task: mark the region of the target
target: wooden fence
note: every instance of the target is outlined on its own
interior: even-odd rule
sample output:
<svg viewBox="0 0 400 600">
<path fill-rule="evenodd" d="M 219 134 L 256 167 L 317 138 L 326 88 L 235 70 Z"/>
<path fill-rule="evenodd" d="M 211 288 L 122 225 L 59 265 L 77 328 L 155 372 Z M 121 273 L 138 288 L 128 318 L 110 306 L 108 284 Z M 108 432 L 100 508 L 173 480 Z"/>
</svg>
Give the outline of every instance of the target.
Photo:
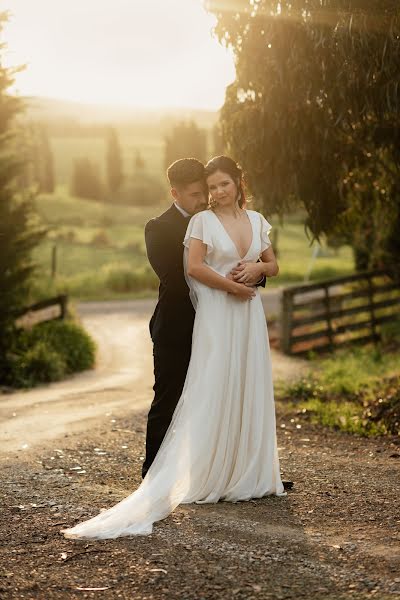
<svg viewBox="0 0 400 600">
<path fill-rule="evenodd" d="M 21 310 L 17 316 L 16 324 L 23 327 L 31 326 L 34 324 L 45 321 L 66 318 L 67 310 L 68 295 L 58 295 L 60 296 L 40 301 L 32 305 Z"/>
<path fill-rule="evenodd" d="M 287 287 L 283 292 L 281 326 L 281 349 L 288 354 L 307 354 L 310 350 L 317 351 L 330 350 L 338 346 L 379 340 L 381 324 L 393 322 L 400 314 L 400 282 L 394 280 L 387 271 L 370 271 L 351 276 L 326 280 L 318 283 Z"/>
</svg>

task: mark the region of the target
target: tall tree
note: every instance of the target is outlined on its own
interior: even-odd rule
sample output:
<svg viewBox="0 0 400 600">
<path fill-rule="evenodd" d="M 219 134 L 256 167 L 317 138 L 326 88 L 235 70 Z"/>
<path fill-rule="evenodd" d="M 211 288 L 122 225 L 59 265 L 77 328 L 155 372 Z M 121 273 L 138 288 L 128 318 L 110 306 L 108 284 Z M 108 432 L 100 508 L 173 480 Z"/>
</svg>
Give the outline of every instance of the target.
<svg viewBox="0 0 400 600">
<path fill-rule="evenodd" d="M 32 196 L 17 191 L 16 179 L 24 165 L 16 155 L 14 143 L 15 127 L 15 117 L 24 109 L 20 99 L 8 91 L 14 80 L 14 76 L 19 69 L 2 67 L 1 52 L 4 48 L 4 43 L 0 48 L 0 291 L 0 381 L 6 364 L 6 356 L 11 346 L 14 328 L 14 320 L 19 311 L 27 302 L 31 279 L 35 266 L 31 256 L 32 251 L 46 233 L 37 221 Z M 7 18 L 7 13 L 0 13 L 0 33 Z"/>
<path fill-rule="evenodd" d="M 97 167 L 90 159 L 83 157 L 84 158 L 79 158 L 74 161 L 71 185 L 71 193 L 76 196 L 87 199 L 96 200 L 100 201 L 104 199 L 103 186 L 99 175 L 99 171 Z"/>
<path fill-rule="evenodd" d="M 166 169 L 173 161 L 185 157 L 192 157 L 204 162 L 207 155 L 207 140 L 206 131 L 198 127 L 194 121 L 184 122 L 184 121 L 175 125 L 169 135 L 165 136 L 165 149 L 164 164 Z"/>
<path fill-rule="evenodd" d="M 107 176 L 107 182 L 108 190 L 111 194 L 118 191 L 123 181 L 123 175 L 121 151 L 120 145 L 117 133 L 114 128 L 110 127 L 107 132 L 107 149 L 106 154 Z"/>
<path fill-rule="evenodd" d="M 382 209 L 382 202 L 377 201 L 372 173 L 379 170 L 379 178 L 387 180 L 384 187 L 398 195 L 384 206 L 387 221 L 392 224 L 383 243 L 388 248 L 396 248 L 394 241 L 399 234 L 400 200 L 394 181 L 399 176 L 400 140 L 400 12 L 397 0 L 209 0 L 208 8 L 217 15 L 217 36 L 235 51 L 237 79 L 227 90 L 221 121 L 228 152 L 237 158 L 249 175 L 250 187 L 267 212 L 285 213 L 296 202 L 301 201 L 308 213 L 307 225 L 315 237 L 340 227 L 355 249 L 357 263 L 360 267 L 382 265 L 382 255 L 371 252 L 361 261 L 362 250 L 357 242 L 365 231 L 373 229 L 376 220 L 370 221 L 372 213 L 376 216 Z M 399 264 L 399 256 L 386 254 L 385 264 Z M 383 163 L 392 167 L 382 170 Z M 370 210 L 365 212 L 366 202 Z"/>
<path fill-rule="evenodd" d="M 47 130 L 45 126 L 42 123 L 39 127 L 38 136 L 38 143 L 39 155 L 41 163 L 39 186 L 40 192 L 50 193 L 54 192 L 54 161 L 53 154 Z"/>
</svg>

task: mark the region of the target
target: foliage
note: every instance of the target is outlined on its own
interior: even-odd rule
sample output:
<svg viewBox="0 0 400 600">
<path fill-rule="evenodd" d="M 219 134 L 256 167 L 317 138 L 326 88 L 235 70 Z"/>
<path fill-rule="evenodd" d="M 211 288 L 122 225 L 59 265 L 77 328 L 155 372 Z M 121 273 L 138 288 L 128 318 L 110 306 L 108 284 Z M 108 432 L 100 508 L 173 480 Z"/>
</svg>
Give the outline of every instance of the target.
<svg viewBox="0 0 400 600">
<path fill-rule="evenodd" d="M 41 271 L 35 282 L 35 294 L 28 302 L 33 302 L 36 298 L 51 295 L 64 291 L 76 297 L 90 299 L 122 297 L 122 292 L 111 291 L 106 273 L 109 265 L 118 265 L 123 269 L 127 268 L 141 279 L 141 292 L 129 291 L 125 294 L 132 296 L 157 289 L 158 282 L 154 274 L 142 275 L 142 269 L 148 265 L 144 240 L 144 225 L 151 218 L 163 212 L 168 204 L 143 206 L 115 205 L 72 197 L 59 187 L 54 195 L 39 195 L 36 205 L 41 218 L 51 229 L 46 240 L 34 252 L 35 259 L 41 266 Z M 302 225 L 303 214 L 290 216 L 282 226 L 274 216 L 272 220 L 273 230 L 279 230 L 278 240 L 280 269 L 280 276 L 267 282 L 267 288 L 293 283 L 300 283 L 308 269 L 312 253 Z M 350 247 L 342 246 L 336 254 L 323 246 L 324 252 L 315 260 L 311 273 L 311 280 L 350 274 L 353 270 L 353 260 Z M 50 280 L 51 255 L 54 242 L 57 246 L 57 281 Z M 109 245 L 93 246 L 91 241 L 100 232 L 107 234 L 103 239 Z M 79 263 L 79 275 L 76 267 Z"/>
<path fill-rule="evenodd" d="M 16 137 L 16 150 L 19 156 L 23 158 L 24 165 L 17 179 L 18 189 L 25 189 L 34 185 L 38 191 L 44 193 L 53 193 L 55 185 L 54 176 L 54 158 L 48 134 L 47 128 L 43 123 L 31 122 L 20 126 L 18 134 Z"/>
<path fill-rule="evenodd" d="M 159 205 L 165 197 L 165 191 L 158 178 L 148 174 L 143 170 L 137 170 L 134 175 L 126 179 L 118 192 L 113 196 L 113 203 L 118 204 L 124 204 L 134 206 L 150 206 Z"/>
<path fill-rule="evenodd" d="M 35 265 L 31 258 L 31 252 L 44 236 L 45 230 L 40 225 L 35 217 L 33 197 L 25 193 L 17 193 L 16 182 L 24 163 L 16 156 L 14 149 L 15 137 L 15 118 L 23 107 L 20 99 L 8 93 L 8 88 L 13 84 L 15 72 L 19 69 L 10 69 L 2 67 L 0 62 L 0 291 L 0 372 L 3 367 L 3 359 L 5 350 L 12 335 L 14 319 L 25 303 Z M 0 13 L 0 31 L 7 17 L 4 13 Z M 1 45 L 0 50 L 5 48 Z"/>
<path fill-rule="evenodd" d="M 207 144 L 206 131 L 198 127 L 194 121 L 185 122 L 183 121 L 174 126 L 170 134 L 165 137 L 165 152 L 164 165 L 166 169 L 173 161 L 186 157 L 191 157 L 196 158 L 202 162 L 205 162 L 207 157 Z"/>
<path fill-rule="evenodd" d="M 400 171 L 395 154 L 391 148 L 374 148 L 370 145 L 369 157 L 363 166 L 356 166 L 343 181 L 348 200 L 346 209 L 340 216 L 335 230 L 346 241 L 352 243 L 355 250 L 356 268 L 360 270 L 389 267 L 395 271 L 399 271 L 398 262 L 400 258 Z"/>
<path fill-rule="evenodd" d="M 297 414 L 327 426 L 362 435 L 398 435 L 400 431 L 400 374 L 399 367 L 400 339 L 397 328 L 397 343 L 393 346 L 393 336 L 391 340 L 391 352 L 384 345 L 380 350 L 369 347 L 342 352 L 315 363 L 311 374 L 288 385 L 283 392 L 284 397 L 295 404 Z"/>
<path fill-rule="evenodd" d="M 71 192 L 72 194 L 82 198 L 96 200 L 102 200 L 104 196 L 104 191 L 97 165 L 87 158 L 80 158 L 75 160 L 74 164 L 74 168 L 71 185 Z"/>
<path fill-rule="evenodd" d="M 154 289 L 158 288 L 158 281 L 152 269 L 147 265 L 140 269 L 134 270 L 127 265 L 120 265 L 110 264 L 103 269 L 106 276 L 105 284 L 108 289 L 112 291 L 121 293 L 134 292 L 138 292 L 144 289 Z"/>
<path fill-rule="evenodd" d="M 120 188 L 124 178 L 122 168 L 122 162 L 121 149 L 117 134 L 114 128 L 110 127 L 107 132 L 107 136 L 106 140 L 107 146 L 106 156 L 107 178 L 108 191 L 112 194 L 116 193 Z"/>
<path fill-rule="evenodd" d="M 69 374 L 92 368 L 94 364 L 96 347 L 94 341 L 79 324 L 71 321 L 50 321 L 35 325 L 31 330 L 17 329 L 12 339 L 12 343 L 6 354 L 7 369 L 0 372 L 0 383 L 13 387 L 31 387 L 37 384 L 60 380 Z"/>
<path fill-rule="evenodd" d="M 399 215 L 400 194 L 397 187 L 400 146 L 400 71 L 398 67 L 400 44 L 400 14 L 397 0 L 236 0 L 229 2 L 209 0 L 208 7 L 218 17 L 216 32 L 222 42 L 234 50 L 236 61 L 236 80 L 227 90 L 221 121 L 227 151 L 238 159 L 248 174 L 251 189 L 267 213 L 285 214 L 300 200 L 308 214 L 307 225 L 314 236 L 335 232 L 337 227 L 354 246 L 358 267 L 399 264 L 398 229 L 394 224 Z M 368 257 L 361 257 L 366 247 L 361 233 L 367 230 L 373 238 L 379 232 L 380 250 L 367 248 Z M 386 234 L 376 229 L 379 218 L 393 225 Z M 378 198 L 377 186 L 387 191 Z"/>
</svg>

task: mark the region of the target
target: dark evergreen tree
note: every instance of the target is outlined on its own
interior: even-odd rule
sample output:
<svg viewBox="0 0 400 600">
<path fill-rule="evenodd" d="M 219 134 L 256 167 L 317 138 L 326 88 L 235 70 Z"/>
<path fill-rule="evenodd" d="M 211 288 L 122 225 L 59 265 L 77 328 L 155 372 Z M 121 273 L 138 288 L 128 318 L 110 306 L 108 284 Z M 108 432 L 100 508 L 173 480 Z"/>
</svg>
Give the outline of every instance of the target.
<svg viewBox="0 0 400 600">
<path fill-rule="evenodd" d="M 15 118 L 24 107 L 19 98 L 9 93 L 9 88 L 13 83 L 15 74 L 18 69 L 4 68 L 0 56 L 0 381 L 4 381 L 6 377 L 8 354 L 12 349 L 15 330 L 15 319 L 21 309 L 27 304 L 31 279 L 35 266 L 31 256 L 32 251 L 46 233 L 36 219 L 33 197 L 17 191 L 17 177 L 23 167 L 21 160 L 15 153 L 14 134 Z M 4 13 L 0 13 L 0 33 L 8 16 Z"/>
<path fill-rule="evenodd" d="M 193 157 L 205 163 L 207 156 L 207 142 L 206 131 L 198 127 L 194 121 L 182 122 L 174 126 L 171 132 L 165 139 L 165 150 L 164 165 L 166 169 L 172 162 L 178 159 L 186 157 Z"/>
<path fill-rule="evenodd" d="M 79 158 L 74 161 L 73 171 L 71 185 L 71 194 L 82 198 L 101 201 L 104 199 L 103 186 L 99 174 L 98 168 L 90 159 L 83 157 L 85 158 Z"/>
<path fill-rule="evenodd" d="M 38 146 L 39 150 L 39 154 L 41 161 L 41 171 L 39 185 L 40 192 L 53 193 L 55 184 L 54 179 L 54 163 L 53 154 L 47 130 L 42 124 L 39 130 L 39 142 Z"/>
<path fill-rule="evenodd" d="M 135 155 L 134 164 L 134 171 L 137 172 L 142 172 L 146 169 L 146 164 L 144 159 L 140 151 L 138 150 L 137 150 Z"/>
<path fill-rule="evenodd" d="M 53 193 L 55 185 L 54 174 L 54 160 L 50 142 L 46 126 L 40 123 L 29 122 L 20 124 L 16 140 L 16 147 L 18 154 L 23 160 L 23 167 L 18 177 L 18 185 L 21 190 L 30 186 L 35 186 L 39 192 L 49 193 Z"/>
<path fill-rule="evenodd" d="M 117 134 L 114 128 L 109 128 L 107 132 L 107 150 L 106 155 L 107 177 L 107 183 L 108 191 L 112 194 L 118 191 L 123 181 L 123 175 L 121 151 L 120 145 Z"/>
</svg>

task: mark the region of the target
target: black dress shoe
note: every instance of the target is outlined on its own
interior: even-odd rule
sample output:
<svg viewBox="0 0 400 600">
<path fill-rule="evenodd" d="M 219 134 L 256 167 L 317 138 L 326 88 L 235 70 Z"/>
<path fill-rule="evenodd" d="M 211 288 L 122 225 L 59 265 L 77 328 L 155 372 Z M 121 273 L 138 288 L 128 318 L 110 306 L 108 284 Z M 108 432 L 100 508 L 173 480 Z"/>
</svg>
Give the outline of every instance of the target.
<svg viewBox="0 0 400 600">
<path fill-rule="evenodd" d="M 293 485 L 293 481 L 287 480 L 282 480 L 283 485 L 285 490 L 292 489 L 294 484 Z"/>
</svg>

